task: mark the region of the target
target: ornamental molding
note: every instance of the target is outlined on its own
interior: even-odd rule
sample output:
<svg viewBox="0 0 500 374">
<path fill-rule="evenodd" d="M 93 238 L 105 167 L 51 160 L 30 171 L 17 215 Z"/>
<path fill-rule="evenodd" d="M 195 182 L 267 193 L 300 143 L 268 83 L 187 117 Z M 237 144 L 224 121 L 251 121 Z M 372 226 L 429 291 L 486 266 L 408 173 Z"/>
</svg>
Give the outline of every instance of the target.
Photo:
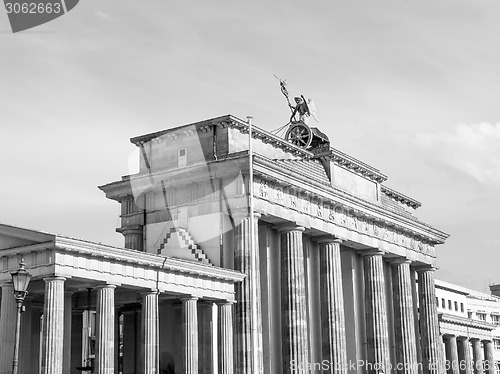
<svg viewBox="0 0 500 374">
<path fill-rule="evenodd" d="M 247 276 L 240 272 L 228 269 L 215 267 L 213 266 L 187 260 L 170 258 L 160 255 L 123 248 L 117 248 L 70 238 L 55 236 L 54 241 L 47 246 L 40 245 L 3 250 L 0 253 L 0 271 L 13 270 L 9 268 L 10 263 L 8 258 L 16 255 L 21 256 L 25 254 L 41 253 L 45 252 L 48 257 L 52 249 L 60 253 L 74 252 L 93 258 L 109 261 L 128 263 L 142 267 L 146 267 L 167 272 L 191 274 L 200 277 L 208 279 L 215 279 L 232 282 L 240 282 Z M 17 268 L 18 262 L 13 261 L 12 266 Z M 51 258 L 50 263 L 56 264 L 53 258 Z"/>
<path fill-rule="evenodd" d="M 405 195 L 397 191 L 391 189 L 386 186 L 382 185 L 381 186 L 381 192 L 387 196 L 388 197 L 398 202 L 414 209 L 420 208 L 421 204 L 420 202 Z"/>
<path fill-rule="evenodd" d="M 317 200 L 328 207 L 320 213 L 323 219 L 332 215 L 330 206 L 342 206 L 344 211 L 351 212 L 361 224 L 353 223 L 368 233 L 372 232 L 374 237 L 379 237 L 387 225 L 392 233 L 392 240 L 389 232 L 381 238 L 394 243 L 401 242 L 403 247 L 411 249 L 415 248 L 426 253 L 425 244 L 443 244 L 448 235 L 424 223 L 413 217 L 400 216 L 378 204 L 361 199 L 344 191 L 307 179 L 276 166 L 272 161 L 260 156 L 255 156 L 255 173 L 254 186 L 255 196 L 266 200 L 266 194 L 260 195 L 261 187 L 269 196 L 273 190 L 278 190 L 278 196 L 284 195 L 285 188 L 296 190 L 307 196 L 309 201 Z M 283 206 L 314 216 L 300 209 L 299 196 L 291 198 L 289 204 L 279 204 Z M 305 188 L 290 184 L 290 178 L 299 183 L 306 183 Z M 341 225 L 347 228 L 347 218 L 341 218 Z M 278 203 L 281 197 L 275 200 L 271 199 L 271 202 Z M 410 236 L 399 238 L 404 233 Z M 368 225 L 363 225 L 364 221 L 368 221 Z M 266 186 L 260 186 L 262 181 Z M 364 231 L 357 229 L 360 234 Z M 415 242 L 416 238 L 420 243 Z"/>
<path fill-rule="evenodd" d="M 395 222 L 389 221 L 352 207 L 342 202 L 321 196 L 314 193 L 289 184 L 281 183 L 276 180 L 271 181 L 260 176 L 255 176 L 254 184 L 255 197 L 297 212 L 307 215 L 316 219 L 342 227 L 355 232 L 427 255 L 434 256 L 434 248 L 435 240 L 407 228 Z"/>
<path fill-rule="evenodd" d="M 443 313 L 439 313 L 438 316 L 439 322 L 472 328 L 487 331 L 491 331 L 497 328 L 498 325 L 482 321 L 474 320 L 469 318 Z"/>
</svg>

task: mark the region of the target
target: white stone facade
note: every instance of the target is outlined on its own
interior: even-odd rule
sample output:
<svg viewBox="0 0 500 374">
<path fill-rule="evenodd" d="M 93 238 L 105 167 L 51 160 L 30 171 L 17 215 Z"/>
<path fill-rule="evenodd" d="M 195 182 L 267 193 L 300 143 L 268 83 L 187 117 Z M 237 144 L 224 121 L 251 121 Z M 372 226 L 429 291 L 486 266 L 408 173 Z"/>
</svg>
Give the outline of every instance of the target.
<svg viewBox="0 0 500 374">
<path fill-rule="evenodd" d="M 331 147 L 327 142 L 306 150 L 255 127 L 252 136 L 253 185 L 249 173 L 248 124 L 230 115 L 130 139 L 140 150 L 140 172 L 100 187 L 107 197 L 121 204 L 119 232 L 124 235 L 125 248 L 117 248 L 8 226 L 0 225 L 0 279 L 3 288 L 0 327 L 0 374 L 8 373 L 11 337 L 12 307 L 10 276 L 22 258 L 33 277 L 29 312 L 22 317 L 32 323 L 21 342 L 25 354 L 31 351 L 33 360 L 24 363 L 20 373 L 77 373 L 76 366 L 92 366 L 97 373 L 219 373 L 223 374 L 276 373 L 401 373 L 444 374 L 445 366 L 436 301 L 434 274 L 437 246 L 444 243 L 448 235 L 414 217 L 419 202 L 387 187 L 384 173 Z M 61 329 L 62 342 L 53 335 Z"/>
<path fill-rule="evenodd" d="M 464 372 L 485 373 L 493 374 L 499 372 L 500 350 L 500 297 L 480 292 L 436 279 L 436 302 L 440 323 L 440 332 L 443 338 L 443 349 L 445 353 L 450 373 L 458 371 Z M 453 371 L 453 365 L 457 366 L 457 370 Z"/>
</svg>

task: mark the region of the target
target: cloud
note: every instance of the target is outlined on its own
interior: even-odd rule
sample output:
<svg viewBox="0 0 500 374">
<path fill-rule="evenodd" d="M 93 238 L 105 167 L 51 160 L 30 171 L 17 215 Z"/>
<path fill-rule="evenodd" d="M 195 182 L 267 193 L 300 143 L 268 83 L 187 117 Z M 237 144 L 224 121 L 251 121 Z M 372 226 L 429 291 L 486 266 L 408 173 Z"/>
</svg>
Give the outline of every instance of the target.
<svg viewBox="0 0 500 374">
<path fill-rule="evenodd" d="M 418 146 L 425 148 L 434 160 L 451 167 L 483 184 L 491 183 L 500 184 L 500 123 L 494 124 L 484 122 L 477 124 L 457 124 L 451 132 L 431 133 L 417 134 L 416 140 Z"/>
</svg>

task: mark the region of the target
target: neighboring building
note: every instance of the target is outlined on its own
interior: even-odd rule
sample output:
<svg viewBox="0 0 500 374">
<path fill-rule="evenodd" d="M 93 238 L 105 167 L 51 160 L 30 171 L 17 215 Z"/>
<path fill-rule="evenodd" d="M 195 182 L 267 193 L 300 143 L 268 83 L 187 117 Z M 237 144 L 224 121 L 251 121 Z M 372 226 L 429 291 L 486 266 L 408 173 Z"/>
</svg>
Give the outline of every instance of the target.
<svg viewBox="0 0 500 374">
<path fill-rule="evenodd" d="M 0 225 L 0 279 L 2 286 L 0 325 L 0 374 L 9 372 L 15 311 L 10 275 L 23 257 L 28 271 L 33 274 L 21 337 L 22 355 L 33 359 L 22 362 L 20 373 L 54 373 L 77 373 L 77 366 L 94 365 L 97 373 L 250 373 L 254 364 L 256 373 L 397 373 L 444 373 L 444 364 L 434 288 L 435 246 L 444 243 L 447 235 L 413 216 L 420 203 L 384 185 L 387 177 L 378 170 L 331 147 L 327 137 L 317 130 L 294 124 L 290 142 L 255 127 L 252 134 L 253 164 L 249 164 L 248 123 L 230 115 L 132 138 L 140 153 L 140 172 L 99 188 L 121 205 L 121 231 L 126 241 L 122 249 L 4 225 Z M 250 182 L 250 166 L 253 171 L 253 186 Z M 249 206 L 253 206 L 255 214 L 249 215 Z M 250 189 L 255 197 L 248 201 Z"/>
<path fill-rule="evenodd" d="M 500 298 L 436 279 L 436 303 L 438 310 L 441 334 L 443 338 L 443 348 L 447 362 L 448 372 L 453 374 L 453 367 L 464 373 L 465 368 L 477 374 L 479 368 L 490 373 L 497 372 L 500 359 Z"/>
</svg>

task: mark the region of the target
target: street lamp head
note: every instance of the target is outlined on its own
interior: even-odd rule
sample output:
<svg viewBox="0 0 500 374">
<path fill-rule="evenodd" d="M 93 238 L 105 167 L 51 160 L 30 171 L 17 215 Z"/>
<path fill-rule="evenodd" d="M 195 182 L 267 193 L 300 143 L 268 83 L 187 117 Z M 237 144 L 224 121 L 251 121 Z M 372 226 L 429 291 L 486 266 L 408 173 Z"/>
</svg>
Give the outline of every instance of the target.
<svg viewBox="0 0 500 374">
<path fill-rule="evenodd" d="M 27 293 L 27 289 L 32 275 L 26 271 L 25 266 L 24 260 L 22 260 L 19 269 L 15 272 L 11 274 L 13 282 L 14 291 L 14 295 L 17 301 L 18 299 L 23 300 Z"/>
</svg>

